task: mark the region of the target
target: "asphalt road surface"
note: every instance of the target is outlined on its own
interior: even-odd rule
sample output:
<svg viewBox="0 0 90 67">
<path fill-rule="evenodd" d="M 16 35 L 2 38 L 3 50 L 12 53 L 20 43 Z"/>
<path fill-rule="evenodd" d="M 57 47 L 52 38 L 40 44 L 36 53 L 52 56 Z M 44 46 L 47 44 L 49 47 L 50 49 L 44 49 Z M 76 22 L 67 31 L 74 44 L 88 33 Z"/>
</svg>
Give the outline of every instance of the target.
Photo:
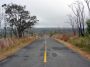
<svg viewBox="0 0 90 67">
<path fill-rule="evenodd" d="M 0 67 L 90 67 L 90 61 L 89 61 L 83 57 L 82 57 L 77 53 L 76 53 L 73 51 L 69 49 L 65 46 L 62 44 L 61 44 L 50 38 L 46 38 L 48 39 L 41 39 L 34 42 L 28 46 L 22 49 L 18 52 L 12 56 L 11 56 L 7 59 L 1 62 L 0 63 Z M 45 43 L 47 47 L 46 52 L 47 50 L 47 63 L 44 63 L 44 45 Z"/>
</svg>

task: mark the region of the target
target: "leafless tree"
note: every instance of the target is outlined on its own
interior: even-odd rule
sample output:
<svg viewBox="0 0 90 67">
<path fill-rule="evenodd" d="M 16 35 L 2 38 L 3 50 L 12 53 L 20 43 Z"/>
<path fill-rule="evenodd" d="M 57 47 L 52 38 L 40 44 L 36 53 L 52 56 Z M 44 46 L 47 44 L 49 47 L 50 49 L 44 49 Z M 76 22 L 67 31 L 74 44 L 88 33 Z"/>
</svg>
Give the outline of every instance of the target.
<svg viewBox="0 0 90 67">
<path fill-rule="evenodd" d="M 3 15 L 4 21 L 4 38 L 8 37 L 7 36 L 7 24 L 8 26 L 6 19 L 6 15 L 5 14 Z"/>
<path fill-rule="evenodd" d="M 69 6 L 72 10 L 74 14 L 76 17 L 76 22 L 79 34 L 79 35 L 84 36 L 85 29 L 84 31 L 85 24 L 84 21 L 85 20 L 84 7 L 83 3 L 79 1 L 75 1 L 74 3 Z"/>
<path fill-rule="evenodd" d="M 0 13 L 0 38 L 2 36 L 1 27 L 2 17 Z"/>
<path fill-rule="evenodd" d="M 84 0 L 86 4 L 89 11 L 89 16 L 90 14 L 90 0 Z"/>
<path fill-rule="evenodd" d="M 67 15 L 68 17 L 69 22 L 67 22 L 71 25 L 72 29 L 74 35 L 76 35 L 76 29 L 75 31 L 76 25 L 75 17 L 71 15 Z"/>
<path fill-rule="evenodd" d="M 1 29 L 1 25 L 2 17 L 0 13 L 0 15 L 0 27 Z"/>
</svg>

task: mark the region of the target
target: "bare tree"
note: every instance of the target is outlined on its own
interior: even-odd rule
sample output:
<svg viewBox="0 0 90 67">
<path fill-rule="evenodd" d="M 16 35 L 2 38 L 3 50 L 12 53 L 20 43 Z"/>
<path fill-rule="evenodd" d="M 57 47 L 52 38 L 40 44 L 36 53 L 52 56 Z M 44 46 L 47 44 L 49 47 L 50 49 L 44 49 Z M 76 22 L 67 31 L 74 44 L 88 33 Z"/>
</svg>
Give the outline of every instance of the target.
<svg viewBox="0 0 90 67">
<path fill-rule="evenodd" d="M 75 22 L 76 24 L 75 17 L 71 15 L 67 15 L 69 20 L 68 24 L 69 23 L 71 25 L 72 29 L 74 35 L 76 35 L 76 29 L 75 31 L 76 26 Z"/>
<path fill-rule="evenodd" d="M 0 37 L 2 37 L 1 27 L 2 17 L 0 13 L 0 15 Z"/>
<path fill-rule="evenodd" d="M 0 16 L 0 29 L 1 27 L 1 20 L 2 22 L 1 14 Z"/>
<path fill-rule="evenodd" d="M 84 0 L 86 4 L 89 11 L 89 16 L 90 14 L 90 0 Z"/>
<path fill-rule="evenodd" d="M 7 36 L 7 26 L 8 24 L 7 23 L 6 14 L 3 15 L 4 25 L 4 38 L 8 37 Z"/>
<path fill-rule="evenodd" d="M 74 3 L 69 6 L 72 10 L 74 14 L 76 17 L 76 21 L 79 34 L 79 35 L 84 36 L 84 31 L 85 33 L 84 27 L 85 25 L 84 20 L 85 20 L 84 7 L 83 3 L 79 1 L 75 1 Z"/>
</svg>

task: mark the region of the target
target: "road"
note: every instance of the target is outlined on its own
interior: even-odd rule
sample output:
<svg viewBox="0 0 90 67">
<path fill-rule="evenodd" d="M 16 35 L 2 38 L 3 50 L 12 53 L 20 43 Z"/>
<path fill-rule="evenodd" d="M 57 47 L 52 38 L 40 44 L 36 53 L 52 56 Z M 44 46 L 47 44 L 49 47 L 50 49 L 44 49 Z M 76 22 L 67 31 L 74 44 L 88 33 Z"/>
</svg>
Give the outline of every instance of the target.
<svg viewBox="0 0 90 67">
<path fill-rule="evenodd" d="M 11 56 L 5 60 L 1 62 L 0 63 L 0 67 L 90 67 L 90 61 L 89 61 L 83 57 L 73 51 L 69 49 L 64 45 L 60 43 L 59 43 L 54 40 L 50 38 L 48 38 L 46 39 L 41 39 L 34 42 L 28 46 L 22 49 L 18 52 L 12 56 Z M 47 54 L 47 63 L 44 63 L 44 48 L 45 40 L 46 40 L 46 44 L 47 48 L 46 50 Z"/>
</svg>

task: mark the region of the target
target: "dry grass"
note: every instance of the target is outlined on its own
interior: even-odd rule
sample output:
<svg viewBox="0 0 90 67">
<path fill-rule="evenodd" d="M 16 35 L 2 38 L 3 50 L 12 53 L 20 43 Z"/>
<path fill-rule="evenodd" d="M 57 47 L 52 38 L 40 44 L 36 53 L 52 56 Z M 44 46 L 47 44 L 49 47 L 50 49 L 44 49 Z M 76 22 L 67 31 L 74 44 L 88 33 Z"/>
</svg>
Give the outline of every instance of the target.
<svg viewBox="0 0 90 67">
<path fill-rule="evenodd" d="M 68 41 L 69 37 L 70 36 L 66 36 L 65 34 L 57 34 L 52 37 L 55 38 L 65 41 Z"/>
<path fill-rule="evenodd" d="M 16 52 L 22 48 L 26 46 L 30 43 L 35 40 L 35 37 L 25 37 L 23 38 L 19 38 L 21 39 L 15 38 L 11 38 L 1 39 L 0 42 L 0 61 L 12 55 Z"/>
<path fill-rule="evenodd" d="M 80 37 L 76 38 L 73 37 L 69 38 L 68 42 L 73 44 L 74 46 L 78 47 L 83 50 L 88 52 L 89 54 L 90 52 L 90 38 L 88 37 Z"/>
</svg>

